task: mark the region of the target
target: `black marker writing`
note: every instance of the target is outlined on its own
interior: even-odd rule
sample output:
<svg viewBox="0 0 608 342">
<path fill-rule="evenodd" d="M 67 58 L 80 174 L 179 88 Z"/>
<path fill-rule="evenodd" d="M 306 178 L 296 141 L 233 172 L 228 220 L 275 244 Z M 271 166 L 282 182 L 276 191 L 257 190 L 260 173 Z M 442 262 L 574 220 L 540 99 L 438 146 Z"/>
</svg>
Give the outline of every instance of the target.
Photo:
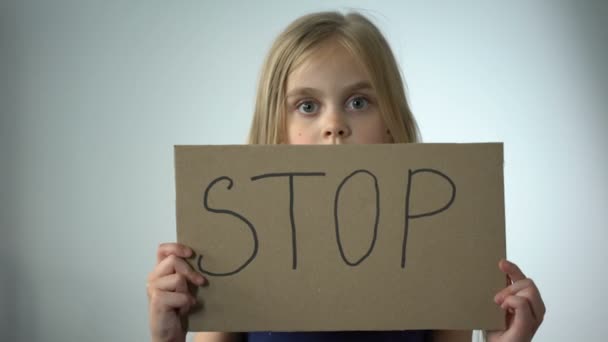
<svg viewBox="0 0 608 342">
<path fill-rule="evenodd" d="M 423 217 L 435 215 L 447 209 L 454 201 L 456 193 L 456 187 L 453 181 L 448 176 L 441 172 L 433 169 L 427 168 L 429 169 L 418 169 L 414 171 L 408 169 L 408 177 L 405 204 L 405 219 L 404 234 L 402 248 L 401 268 L 405 268 L 406 256 L 406 248 L 408 233 L 410 219 L 415 219 Z M 418 173 L 423 173 L 421 172 L 432 173 L 442 177 L 448 181 L 452 188 L 452 194 L 450 199 L 447 204 L 440 208 L 431 212 L 416 214 L 410 214 L 410 196 L 413 176 Z"/>
<path fill-rule="evenodd" d="M 209 211 L 214 213 L 227 214 L 235 217 L 241 220 L 247 225 L 251 232 L 254 243 L 252 254 L 242 265 L 233 271 L 221 273 L 208 271 L 203 268 L 201 263 L 203 256 L 199 254 L 197 264 L 200 271 L 205 274 L 215 276 L 228 276 L 236 274 L 242 270 L 256 257 L 258 250 L 258 240 L 256 231 L 251 222 L 241 215 L 231 210 L 210 208 L 208 204 L 208 194 L 210 189 L 217 183 L 223 180 L 227 180 L 229 182 L 227 188 L 229 191 L 233 185 L 233 180 L 225 176 L 221 177 L 217 178 L 210 183 L 206 189 L 204 195 L 204 207 Z"/>
<path fill-rule="evenodd" d="M 289 177 L 289 210 L 291 226 L 292 246 L 292 269 L 296 270 L 297 266 L 297 255 L 296 232 L 296 228 L 294 216 L 294 187 L 293 180 L 295 176 L 325 176 L 325 172 L 289 172 L 287 173 L 274 173 L 264 174 L 252 177 L 251 176 L 251 180 L 254 181 L 265 178 L 280 177 Z"/>
<path fill-rule="evenodd" d="M 345 263 L 351 266 L 356 266 L 359 264 L 369 256 L 373 249 L 376 241 L 378 226 L 380 212 L 379 193 L 379 188 L 376 176 L 367 170 L 356 170 L 344 179 L 337 188 L 334 203 L 334 213 L 336 236 L 340 254 Z M 366 173 L 372 177 L 374 181 L 376 204 L 375 202 L 376 213 L 374 225 L 372 241 L 368 250 L 361 258 L 354 262 L 349 261 L 346 257 L 340 238 L 338 214 L 338 207 L 340 192 L 345 183 L 352 177 L 359 173 Z"/>
</svg>

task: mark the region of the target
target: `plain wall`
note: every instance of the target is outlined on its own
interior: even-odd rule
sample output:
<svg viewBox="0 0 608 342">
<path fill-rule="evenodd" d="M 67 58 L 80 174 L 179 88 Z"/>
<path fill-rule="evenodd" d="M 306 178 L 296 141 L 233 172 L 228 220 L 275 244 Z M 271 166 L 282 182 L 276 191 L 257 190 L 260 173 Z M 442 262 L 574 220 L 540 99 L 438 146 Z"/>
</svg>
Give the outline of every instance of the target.
<svg viewBox="0 0 608 342">
<path fill-rule="evenodd" d="M 535 341 L 601 341 L 608 333 L 605 322 L 608 317 L 605 264 L 608 259 L 608 99 L 608 56 L 607 3 L 600 1 L 420 2 L 408 1 L 324 1 L 322 6 L 307 2 L 275 1 L 257 2 L 209 1 L 13 1 L 2 2 L 0 10 L 1 85 L 1 226 L 0 339 L 19 341 L 132 341 L 149 339 L 145 279 L 154 266 L 157 244 L 175 240 L 173 153 L 174 144 L 244 144 L 250 122 L 259 67 L 273 39 L 287 24 L 300 15 L 323 9 L 362 9 L 384 31 L 400 63 L 408 88 L 408 96 L 425 142 L 476 142 L 499 141 L 505 142 L 505 192 L 508 256 L 538 283 L 549 311 Z"/>
</svg>

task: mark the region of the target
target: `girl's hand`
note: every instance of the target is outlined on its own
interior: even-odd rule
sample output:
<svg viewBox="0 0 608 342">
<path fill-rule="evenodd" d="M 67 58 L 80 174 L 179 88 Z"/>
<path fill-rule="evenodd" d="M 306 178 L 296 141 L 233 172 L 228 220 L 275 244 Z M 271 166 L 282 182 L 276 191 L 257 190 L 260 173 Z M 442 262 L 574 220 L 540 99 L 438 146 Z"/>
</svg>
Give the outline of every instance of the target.
<svg viewBox="0 0 608 342">
<path fill-rule="evenodd" d="M 159 246 L 157 252 L 157 262 L 155 267 L 148 277 L 148 282 L 146 286 L 149 304 L 149 318 L 152 341 L 185 341 L 186 333 L 181 323 L 181 316 L 185 315 L 196 302 L 195 298 L 188 290 L 188 282 L 200 286 L 206 281 L 204 277 L 193 270 L 182 258 L 186 258 L 192 256 L 192 250 L 184 245 L 173 243 L 164 243 Z"/>
<path fill-rule="evenodd" d="M 499 269 L 507 275 L 510 285 L 497 293 L 494 300 L 502 309 L 507 310 L 507 330 L 488 332 L 488 342 L 523 342 L 531 341 L 533 336 L 544 319 L 546 309 L 538 289 L 532 280 L 525 276 L 518 266 L 506 260 L 499 261 Z"/>
</svg>

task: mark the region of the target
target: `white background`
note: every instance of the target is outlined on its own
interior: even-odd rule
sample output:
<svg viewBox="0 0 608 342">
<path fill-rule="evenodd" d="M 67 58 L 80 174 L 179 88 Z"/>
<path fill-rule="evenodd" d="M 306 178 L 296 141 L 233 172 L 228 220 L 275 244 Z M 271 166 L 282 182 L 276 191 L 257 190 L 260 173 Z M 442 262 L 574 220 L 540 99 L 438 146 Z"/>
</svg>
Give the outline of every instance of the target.
<svg viewBox="0 0 608 342">
<path fill-rule="evenodd" d="M 608 5 L 601 1 L 431 2 L 427 1 L 361 2 L 324 1 L 322 6 L 302 1 L 245 2 L 163 1 L 3 1 L 0 6 L 1 108 L 0 134 L 1 222 L 0 340 L 23 341 L 140 341 L 149 339 L 144 278 L 154 265 L 156 247 L 161 241 L 175 241 L 173 144 L 237 144 L 245 142 L 252 112 L 257 76 L 264 56 L 275 36 L 290 22 L 304 13 L 324 9 L 363 9 L 385 33 L 401 65 L 408 88 L 408 96 L 426 142 L 504 142 L 508 256 L 538 283 L 549 311 L 536 341 L 605 341 L 607 310 L 608 174 L 608 91 Z"/>
</svg>

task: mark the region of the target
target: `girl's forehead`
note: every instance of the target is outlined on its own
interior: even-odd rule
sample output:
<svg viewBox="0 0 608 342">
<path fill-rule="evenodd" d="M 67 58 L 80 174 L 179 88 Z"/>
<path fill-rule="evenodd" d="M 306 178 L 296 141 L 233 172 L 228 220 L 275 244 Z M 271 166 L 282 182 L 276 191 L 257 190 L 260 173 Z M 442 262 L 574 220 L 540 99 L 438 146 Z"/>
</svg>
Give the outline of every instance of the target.
<svg viewBox="0 0 608 342">
<path fill-rule="evenodd" d="M 291 71 L 288 77 L 288 84 L 294 82 L 304 80 L 325 79 L 333 77 L 352 78 L 358 81 L 368 78 L 366 70 L 361 60 L 352 54 L 353 53 L 337 41 L 329 41 L 322 44 L 303 55 L 301 59 Z"/>
</svg>

